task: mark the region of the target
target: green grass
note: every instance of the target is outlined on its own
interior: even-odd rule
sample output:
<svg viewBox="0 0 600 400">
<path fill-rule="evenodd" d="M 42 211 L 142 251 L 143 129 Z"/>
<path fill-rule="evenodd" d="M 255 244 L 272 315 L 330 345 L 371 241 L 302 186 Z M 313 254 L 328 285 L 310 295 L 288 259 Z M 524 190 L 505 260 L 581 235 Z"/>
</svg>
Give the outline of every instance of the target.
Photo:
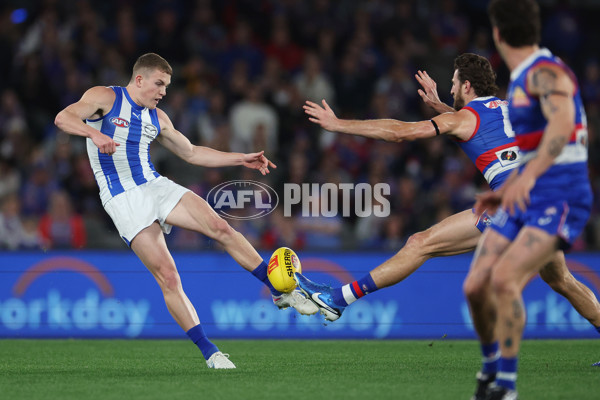
<svg viewBox="0 0 600 400">
<path fill-rule="evenodd" d="M 80 400 L 141 399 L 239 399 L 284 400 L 357 399 L 368 400 L 391 399 L 468 399 L 474 389 L 474 376 L 479 366 L 479 351 L 475 341 L 339 341 L 219 340 L 215 342 L 237 364 L 237 370 L 209 370 L 197 349 L 186 340 L 0 340 L 0 399 L 76 399 Z M 576 399 L 600 399 L 600 368 L 589 366 L 600 359 L 600 340 L 557 340 L 551 341 L 527 341 L 523 343 L 518 384 L 521 399 Z"/>
</svg>

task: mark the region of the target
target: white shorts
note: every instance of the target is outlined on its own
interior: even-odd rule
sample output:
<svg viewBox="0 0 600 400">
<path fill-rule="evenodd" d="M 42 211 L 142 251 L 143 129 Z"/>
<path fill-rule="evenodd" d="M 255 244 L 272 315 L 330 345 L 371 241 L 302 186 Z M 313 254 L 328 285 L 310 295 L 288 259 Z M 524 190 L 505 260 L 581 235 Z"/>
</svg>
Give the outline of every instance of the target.
<svg viewBox="0 0 600 400">
<path fill-rule="evenodd" d="M 183 196 L 189 190 L 173 182 L 167 178 L 161 176 L 148 182 L 119 194 L 108 201 L 104 206 L 114 223 L 119 233 L 128 246 L 137 234 L 145 228 L 151 225 L 154 221 L 158 221 L 162 229 L 166 234 L 170 233 L 172 226 L 164 221 Z"/>
</svg>

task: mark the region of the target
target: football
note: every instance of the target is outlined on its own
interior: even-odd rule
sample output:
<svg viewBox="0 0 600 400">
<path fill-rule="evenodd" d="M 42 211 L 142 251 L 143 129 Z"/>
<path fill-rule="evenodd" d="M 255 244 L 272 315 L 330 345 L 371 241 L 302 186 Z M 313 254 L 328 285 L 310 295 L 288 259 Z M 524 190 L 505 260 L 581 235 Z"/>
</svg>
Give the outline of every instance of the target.
<svg viewBox="0 0 600 400">
<path fill-rule="evenodd" d="M 294 278 L 294 272 L 301 272 L 301 264 L 299 259 L 295 252 L 289 248 L 285 247 L 280 247 L 272 255 L 269 261 L 267 273 L 269 280 L 275 289 L 281 292 L 288 293 L 293 291 L 296 287 L 296 282 Z"/>
</svg>

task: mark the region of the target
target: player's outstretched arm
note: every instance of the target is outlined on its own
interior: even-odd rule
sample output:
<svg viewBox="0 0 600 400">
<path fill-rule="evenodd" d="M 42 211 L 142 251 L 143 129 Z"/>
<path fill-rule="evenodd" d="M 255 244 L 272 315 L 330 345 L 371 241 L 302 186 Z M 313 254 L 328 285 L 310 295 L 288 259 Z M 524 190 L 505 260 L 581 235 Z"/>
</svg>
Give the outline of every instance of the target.
<svg viewBox="0 0 600 400">
<path fill-rule="evenodd" d="M 55 121 L 55 125 L 66 133 L 90 138 L 98 148 L 101 153 L 112 155 L 119 144 L 115 142 L 109 137 L 98 131 L 82 121 L 92 117 L 100 117 L 106 114 L 111 109 L 115 99 L 115 94 L 113 90 L 107 87 L 102 87 L 98 86 L 87 90 L 79 101 L 68 106 L 57 114 Z"/>
<path fill-rule="evenodd" d="M 180 132 L 175 129 L 170 119 L 164 111 L 157 109 L 158 116 L 161 127 L 161 131 L 157 139 L 161 144 L 188 163 L 195 165 L 207 167 L 214 167 L 235 166 L 242 165 L 248 168 L 257 169 L 264 175 L 270 172 L 269 168 L 277 168 L 274 164 L 264 156 L 264 151 L 246 154 L 241 153 L 223 152 L 207 147 L 194 145 Z"/>
<path fill-rule="evenodd" d="M 462 110 L 458 112 L 442 114 L 430 120 L 415 122 L 407 122 L 391 119 L 363 120 L 346 120 L 338 118 L 325 100 L 322 100 L 323 107 L 308 100 L 303 107 L 310 120 L 325 129 L 331 131 L 396 142 L 407 140 L 411 141 L 424 138 L 434 137 L 438 134 L 448 134 L 467 141 L 476 128 L 477 119 L 470 111 Z"/>
<path fill-rule="evenodd" d="M 422 89 L 418 89 L 418 93 L 422 99 L 424 103 L 433 108 L 437 112 L 441 114 L 448 112 L 455 112 L 456 110 L 452 107 L 442 102 L 439 97 L 437 90 L 437 85 L 435 81 L 428 75 L 426 71 L 420 71 L 414 76 L 422 87 Z"/>
</svg>

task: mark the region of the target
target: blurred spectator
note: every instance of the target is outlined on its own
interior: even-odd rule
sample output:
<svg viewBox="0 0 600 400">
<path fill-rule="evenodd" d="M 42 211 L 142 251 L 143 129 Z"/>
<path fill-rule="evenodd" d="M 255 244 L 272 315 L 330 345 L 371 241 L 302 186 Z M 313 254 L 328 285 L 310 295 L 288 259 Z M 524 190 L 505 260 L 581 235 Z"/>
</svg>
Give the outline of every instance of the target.
<svg viewBox="0 0 600 400">
<path fill-rule="evenodd" d="M 48 212 L 40 219 L 39 226 L 39 232 L 43 243 L 43 247 L 47 249 L 73 248 L 78 249 L 83 248 L 86 243 L 86 231 L 82 217 L 74 212 L 70 199 L 67 193 L 63 191 L 55 191 L 51 197 Z"/>
<path fill-rule="evenodd" d="M 285 182 L 390 182 L 393 214 L 382 221 L 364 221 L 358 217 L 342 218 L 337 245 L 359 243 L 367 248 L 382 246 L 397 248 L 412 232 L 425 229 L 439 217 L 471 207 L 474 193 L 487 187 L 477 170 L 465 166 L 462 153 L 447 139 L 435 139 L 419 142 L 387 143 L 326 133 L 309 121 L 302 108 L 305 101 L 326 99 L 340 118 L 397 118 L 416 121 L 435 115 L 418 97 L 414 73 L 421 68 L 438 80 L 438 92 L 444 101 L 451 102 L 449 81 L 454 55 L 467 50 L 490 58 L 499 77 L 500 96 L 504 96 L 509 74 L 494 48 L 484 2 L 451 0 L 291 1 L 158 1 L 153 13 L 137 4 L 101 5 L 85 0 L 74 2 L 46 1 L 37 8 L 25 1 L 30 17 L 19 24 L 10 20 L 10 12 L 0 13 L 0 49 L 7 59 L 0 67 L 6 78 L 0 85 L 0 198 L 17 193 L 23 215 L 22 226 L 30 228 L 47 209 L 52 191 L 66 190 L 76 212 L 82 213 L 91 236 L 87 246 L 123 247 L 122 243 L 91 238 L 92 233 L 114 228 L 101 209 L 96 182 L 87 160 L 85 140 L 76 137 L 66 143 L 52 122 L 61 105 L 75 101 L 91 85 L 126 84 L 132 72 L 126 67 L 147 50 L 160 53 L 178 70 L 160 107 L 167 109 L 177 129 L 194 141 L 223 151 L 263 149 L 280 167 L 271 174 L 279 194 Z M 545 29 L 543 44 L 569 60 L 579 79 L 589 124 L 590 175 L 596 200 L 587 235 L 577 246 L 589 249 L 600 249 L 600 244 L 600 187 L 600 69 L 594 45 L 600 38 L 597 22 L 600 10 L 590 2 L 559 1 L 541 3 Z M 208 170 L 188 166 L 156 144 L 151 149 L 158 172 L 179 180 L 203 196 L 218 183 L 243 177 L 238 169 Z M 308 246 L 294 219 L 276 214 L 246 228 L 264 249 L 286 243 Z M 211 244 L 196 236 L 174 232 L 172 239 L 180 249 L 210 248 Z M 383 222 L 372 242 L 368 237 Z"/>
<path fill-rule="evenodd" d="M 310 52 L 306 54 L 304 61 L 304 67 L 296 77 L 294 81 L 299 93 L 304 99 L 319 103 L 324 99 L 330 104 L 334 104 L 334 94 L 333 87 L 326 75 L 322 73 L 319 57 L 315 53 Z"/>
<path fill-rule="evenodd" d="M 35 218 L 22 218 L 20 211 L 20 205 L 18 197 L 13 194 L 7 196 L 1 201 L 0 216 L 0 249 L 16 250 L 31 249 L 39 249 L 41 241 L 35 228 Z"/>
<path fill-rule="evenodd" d="M 243 152 L 249 152 L 253 151 L 253 144 L 255 140 L 261 140 L 255 135 L 264 135 L 264 141 L 268 148 L 263 148 L 268 154 L 272 153 L 277 147 L 277 139 L 278 119 L 274 108 L 263 101 L 261 88 L 257 85 L 252 83 L 247 89 L 245 99 L 233 105 L 231 111 L 230 118 L 232 130 L 232 151 Z"/>
<path fill-rule="evenodd" d="M 295 72 L 300 66 L 303 60 L 304 54 L 304 50 L 300 47 L 292 40 L 289 28 L 289 22 L 283 14 L 279 14 L 273 18 L 271 35 L 270 39 L 265 48 L 265 52 L 267 56 L 274 57 L 278 59 L 283 69 L 289 72 Z"/>
</svg>

